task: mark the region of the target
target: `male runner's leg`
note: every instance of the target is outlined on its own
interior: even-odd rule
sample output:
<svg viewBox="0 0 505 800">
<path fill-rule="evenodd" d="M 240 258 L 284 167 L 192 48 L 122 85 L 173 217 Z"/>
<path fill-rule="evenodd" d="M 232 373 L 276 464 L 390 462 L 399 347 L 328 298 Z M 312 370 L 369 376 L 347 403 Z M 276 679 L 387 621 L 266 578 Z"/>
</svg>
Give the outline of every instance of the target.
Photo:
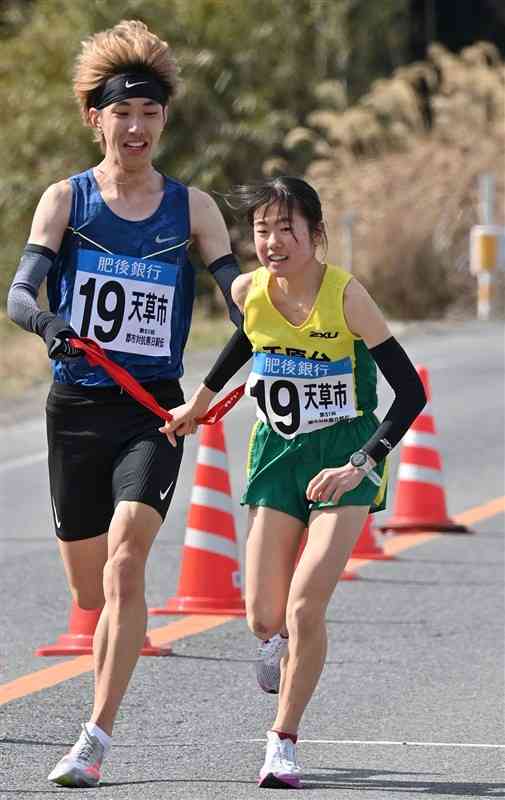
<svg viewBox="0 0 505 800">
<path fill-rule="evenodd" d="M 105 407 L 94 413 L 93 427 L 86 421 L 86 441 L 95 455 L 94 467 L 88 460 L 88 448 L 77 448 L 67 441 L 61 450 L 79 451 L 81 463 L 80 474 L 64 468 L 65 460 L 58 452 L 58 428 L 48 422 L 48 429 L 53 428 L 53 507 L 58 536 L 71 540 L 60 543 L 68 577 L 74 596 L 84 608 L 104 606 L 94 637 L 95 697 L 93 713 L 76 744 L 49 775 L 50 780 L 68 786 L 94 786 L 99 782 L 101 762 L 109 745 L 114 719 L 137 660 L 145 635 L 147 614 L 144 595 L 145 565 L 152 543 L 167 511 L 174 491 L 182 455 L 183 439 L 175 449 L 158 433 L 158 419 L 126 397 L 117 398 L 101 393 L 109 399 Z M 172 384 L 157 398 L 166 408 L 181 403 L 180 389 Z M 107 522 L 108 533 L 95 536 L 87 530 L 100 530 L 100 518 L 116 505 Z M 81 498 L 94 495 L 90 488 L 95 488 L 97 502 L 85 504 Z M 73 535 L 69 533 L 68 517 L 72 515 L 73 527 L 81 528 Z M 81 517 L 75 518 L 76 508 L 81 508 Z M 75 464 L 75 456 L 65 462 Z M 56 517 L 58 507 L 65 510 Z"/>
</svg>

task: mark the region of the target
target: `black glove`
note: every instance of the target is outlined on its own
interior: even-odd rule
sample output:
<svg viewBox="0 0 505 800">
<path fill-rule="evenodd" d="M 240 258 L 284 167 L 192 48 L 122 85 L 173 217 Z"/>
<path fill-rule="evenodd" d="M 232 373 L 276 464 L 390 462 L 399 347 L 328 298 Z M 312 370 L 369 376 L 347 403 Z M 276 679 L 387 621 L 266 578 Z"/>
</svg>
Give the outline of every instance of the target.
<svg viewBox="0 0 505 800">
<path fill-rule="evenodd" d="M 52 341 L 48 347 L 48 354 L 50 359 L 59 359 L 67 357 L 77 357 L 83 355 L 82 351 L 74 347 L 69 343 L 68 339 L 76 336 L 75 331 L 68 327 L 59 331 L 57 335 L 53 337 Z"/>
<path fill-rule="evenodd" d="M 41 312 L 36 323 L 36 330 L 46 343 L 49 358 L 53 359 L 82 356 L 82 352 L 69 344 L 68 339 L 78 336 L 66 321 L 48 312 Z"/>
</svg>

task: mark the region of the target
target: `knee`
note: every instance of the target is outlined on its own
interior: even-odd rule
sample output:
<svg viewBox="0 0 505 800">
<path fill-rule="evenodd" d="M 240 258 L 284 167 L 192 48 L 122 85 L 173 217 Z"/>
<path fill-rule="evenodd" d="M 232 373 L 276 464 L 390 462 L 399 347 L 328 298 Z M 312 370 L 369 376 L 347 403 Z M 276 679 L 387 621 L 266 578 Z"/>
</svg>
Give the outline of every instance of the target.
<svg viewBox="0 0 505 800">
<path fill-rule="evenodd" d="M 248 626 L 252 633 L 261 640 L 265 640 L 269 639 L 280 631 L 284 624 L 284 614 L 273 614 L 270 612 L 263 612 L 252 609 L 248 609 L 247 616 L 247 620 Z"/>
<path fill-rule="evenodd" d="M 311 604 L 306 598 L 297 600 L 288 606 L 286 614 L 286 623 L 289 636 L 293 639 L 307 639 L 317 631 L 319 631 L 320 626 L 324 624 L 324 610 L 317 605 Z"/>
<path fill-rule="evenodd" d="M 126 602 L 140 592 L 144 592 L 144 562 L 137 557 L 134 551 L 120 550 L 109 559 L 104 568 L 104 577 L 103 586 L 105 599 L 109 601 Z"/>
</svg>

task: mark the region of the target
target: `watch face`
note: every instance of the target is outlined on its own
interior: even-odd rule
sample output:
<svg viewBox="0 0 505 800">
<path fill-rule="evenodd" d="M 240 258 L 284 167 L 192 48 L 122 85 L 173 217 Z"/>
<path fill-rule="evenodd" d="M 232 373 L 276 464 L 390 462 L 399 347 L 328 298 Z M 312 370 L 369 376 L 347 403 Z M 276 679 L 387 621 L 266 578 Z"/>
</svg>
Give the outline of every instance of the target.
<svg viewBox="0 0 505 800">
<path fill-rule="evenodd" d="M 358 467 L 365 465 L 367 461 L 367 457 L 365 453 L 359 452 L 355 452 L 351 457 L 350 461 L 353 466 Z"/>
</svg>

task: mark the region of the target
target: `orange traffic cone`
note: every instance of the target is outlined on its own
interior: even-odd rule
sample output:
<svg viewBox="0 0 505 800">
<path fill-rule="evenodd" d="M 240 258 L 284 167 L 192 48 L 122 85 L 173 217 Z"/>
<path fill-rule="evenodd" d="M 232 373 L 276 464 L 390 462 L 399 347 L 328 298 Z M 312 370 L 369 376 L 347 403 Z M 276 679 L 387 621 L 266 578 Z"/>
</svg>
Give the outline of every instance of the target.
<svg viewBox="0 0 505 800">
<path fill-rule="evenodd" d="M 36 656 L 66 656 L 91 655 L 93 651 L 93 637 L 101 612 L 102 608 L 89 610 L 80 608 L 73 600 L 70 615 L 68 632 L 59 636 L 54 644 L 39 647 L 36 651 Z M 170 655 L 172 651 L 168 643 L 158 646 L 152 645 L 148 635 L 139 654 L 149 656 L 165 656 Z"/>
<path fill-rule="evenodd" d="M 232 509 L 231 492 L 225 443 L 222 422 L 211 425 L 203 425 L 188 519 L 177 595 L 168 599 L 165 606 L 148 610 L 150 614 L 221 614 L 244 616 L 245 606 L 241 593 L 241 584 L 236 535 Z"/>
<path fill-rule="evenodd" d="M 55 644 L 43 646 L 39 647 L 36 651 L 36 656 L 88 655 L 92 653 L 93 641 L 93 637 L 101 612 L 101 608 L 89 610 L 79 608 L 73 600 L 69 620 L 68 632 L 59 636 Z"/>
<path fill-rule="evenodd" d="M 383 535 L 373 524 L 372 519 L 372 515 L 369 514 L 362 531 L 360 534 L 351 554 L 351 558 L 369 559 L 378 560 L 392 560 L 396 557 L 385 553 L 382 544 Z"/>
<path fill-rule="evenodd" d="M 465 526 L 456 523 L 447 515 L 441 460 L 437 447 L 435 424 L 431 411 L 431 392 L 427 368 L 418 366 L 418 372 L 424 386 L 428 402 L 421 414 L 417 417 L 404 437 L 400 457 L 400 465 L 398 473 L 393 517 L 380 526 L 382 530 L 391 530 L 399 533 L 417 531 L 470 532 Z"/>
</svg>

